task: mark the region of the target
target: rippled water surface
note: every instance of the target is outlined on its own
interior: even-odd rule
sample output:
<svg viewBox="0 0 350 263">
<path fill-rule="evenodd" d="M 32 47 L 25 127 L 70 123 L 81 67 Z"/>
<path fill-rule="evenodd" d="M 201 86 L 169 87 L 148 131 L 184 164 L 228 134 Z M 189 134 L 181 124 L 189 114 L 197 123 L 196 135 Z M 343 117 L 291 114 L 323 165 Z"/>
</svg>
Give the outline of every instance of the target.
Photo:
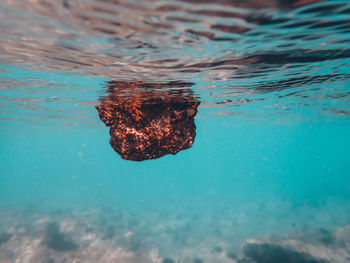
<svg viewBox="0 0 350 263">
<path fill-rule="evenodd" d="M 141 1 L 119 0 L 1 0 L 0 8 L 0 262 L 128 262 L 193 263 L 208 262 L 267 263 L 298 262 L 307 263 L 350 262 L 350 171 L 349 160 L 350 138 L 350 1 L 296 0 L 243 1 L 235 0 Z"/>
</svg>

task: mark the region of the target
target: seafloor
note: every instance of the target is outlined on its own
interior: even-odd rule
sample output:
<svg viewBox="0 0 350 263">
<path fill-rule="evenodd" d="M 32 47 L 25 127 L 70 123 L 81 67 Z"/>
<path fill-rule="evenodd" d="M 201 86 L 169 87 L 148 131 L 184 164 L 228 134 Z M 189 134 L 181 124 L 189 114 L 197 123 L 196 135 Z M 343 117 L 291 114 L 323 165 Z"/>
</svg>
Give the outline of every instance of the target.
<svg viewBox="0 0 350 263">
<path fill-rule="evenodd" d="M 211 213 L 204 216 L 199 213 L 188 214 L 188 208 L 168 211 L 162 210 L 158 213 L 150 210 L 141 213 L 136 211 L 101 207 L 94 209 L 67 209 L 52 211 L 45 210 L 34 207 L 16 208 L 2 207 L 0 221 L 0 263 L 7 263 L 60 263 L 97 262 L 146 263 L 150 262 L 165 263 L 200 263 L 205 262 L 226 263 L 324 263 L 328 262 L 337 263 L 350 262 L 350 225 L 345 225 L 328 228 L 304 226 L 300 226 L 296 214 L 294 220 L 283 219 L 283 214 L 278 220 L 282 226 L 288 224 L 284 232 L 276 228 L 267 232 L 261 231 L 253 236 L 257 229 L 267 229 L 277 224 L 265 218 L 257 218 L 253 213 L 244 215 L 233 215 L 229 210 L 225 215 L 217 213 Z M 249 239 L 249 231 L 252 235 Z"/>
</svg>

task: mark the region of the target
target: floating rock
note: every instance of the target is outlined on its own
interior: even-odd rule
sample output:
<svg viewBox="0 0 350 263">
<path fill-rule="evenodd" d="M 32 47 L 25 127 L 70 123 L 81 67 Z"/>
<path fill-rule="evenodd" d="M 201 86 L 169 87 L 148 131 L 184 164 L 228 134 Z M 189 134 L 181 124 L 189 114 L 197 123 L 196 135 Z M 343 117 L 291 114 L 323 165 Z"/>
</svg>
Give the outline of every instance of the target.
<svg viewBox="0 0 350 263">
<path fill-rule="evenodd" d="M 151 84 L 140 82 L 133 83 L 112 81 L 108 83 L 110 95 L 102 99 L 100 105 L 96 106 L 101 120 L 108 126 L 110 126 L 110 143 L 113 149 L 125 160 L 130 160 L 139 161 L 158 158 L 168 154 L 175 154 L 180 151 L 191 147 L 194 141 L 196 134 L 196 127 L 194 121 L 194 117 L 197 112 L 197 108 L 200 102 L 196 100 L 190 89 L 183 89 L 184 86 L 189 86 L 189 83 L 183 83 L 175 82 L 164 84 Z"/>
<path fill-rule="evenodd" d="M 52 222 L 47 224 L 45 231 L 45 235 L 42 244 L 46 245 L 47 247 L 57 251 L 67 251 L 74 250 L 78 248 L 78 246 L 72 239 L 69 235 L 60 231 L 60 228 L 58 223 L 56 222 Z"/>
</svg>

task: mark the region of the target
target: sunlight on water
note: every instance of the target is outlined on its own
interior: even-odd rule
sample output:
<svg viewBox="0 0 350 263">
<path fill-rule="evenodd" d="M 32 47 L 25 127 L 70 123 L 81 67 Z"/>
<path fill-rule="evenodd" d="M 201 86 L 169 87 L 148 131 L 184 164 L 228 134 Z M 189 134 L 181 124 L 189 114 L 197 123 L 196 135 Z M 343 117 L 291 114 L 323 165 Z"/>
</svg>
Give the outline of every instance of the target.
<svg viewBox="0 0 350 263">
<path fill-rule="evenodd" d="M 348 1 L 298 0 L 241 1 L 237 0 L 139 1 L 127 0 L 3 0 L 0 6 L 0 263 L 122 262 L 163 263 L 339 263 L 350 262 L 350 167 L 349 163 L 350 133 L 350 5 Z"/>
</svg>

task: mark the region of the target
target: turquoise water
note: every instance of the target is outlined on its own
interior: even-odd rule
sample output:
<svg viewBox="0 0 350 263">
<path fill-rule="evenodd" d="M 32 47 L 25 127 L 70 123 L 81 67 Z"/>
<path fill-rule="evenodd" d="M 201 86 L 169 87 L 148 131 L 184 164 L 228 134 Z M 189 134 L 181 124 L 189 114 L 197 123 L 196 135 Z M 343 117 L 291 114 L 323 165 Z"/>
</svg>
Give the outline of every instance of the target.
<svg viewBox="0 0 350 263">
<path fill-rule="evenodd" d="M 144 1 L 141 8 L 132 1 L 120 2 L 107 1 L 98 6 L 95 1 L 44 1 L 34 4 L 29 1 L 6 1 L 0 5 L 5 19 L 1 23 L 0 78 L 1 82 L 0 131 L 0 262 L 182 262 L 186 263 L 213 262 L 261 263 L 298 262 L 350 262 L 350 174 L 349 151 L 350 147 L 349 90 L 350 55 L 349 50 L 349 4 L 345 1 L 292 1 L 288 2 L 268 1 L 265 6 L 254 1 L 220 1 L 215 4 L 177 1 L 163 2 Z M 109 130 L 100 119 L 95 107 L 109 94 L 107 83 L 111 81 L 162 83 L 175 80 L 191 82 L 190 88 L 201 103 L 195 117 L 196 135 L 193 146 L 176 154 L 139 162 L 124 160 L 111 148 Z M 120 21 L 116 25 L 106 21 Z"/>
</svg>

